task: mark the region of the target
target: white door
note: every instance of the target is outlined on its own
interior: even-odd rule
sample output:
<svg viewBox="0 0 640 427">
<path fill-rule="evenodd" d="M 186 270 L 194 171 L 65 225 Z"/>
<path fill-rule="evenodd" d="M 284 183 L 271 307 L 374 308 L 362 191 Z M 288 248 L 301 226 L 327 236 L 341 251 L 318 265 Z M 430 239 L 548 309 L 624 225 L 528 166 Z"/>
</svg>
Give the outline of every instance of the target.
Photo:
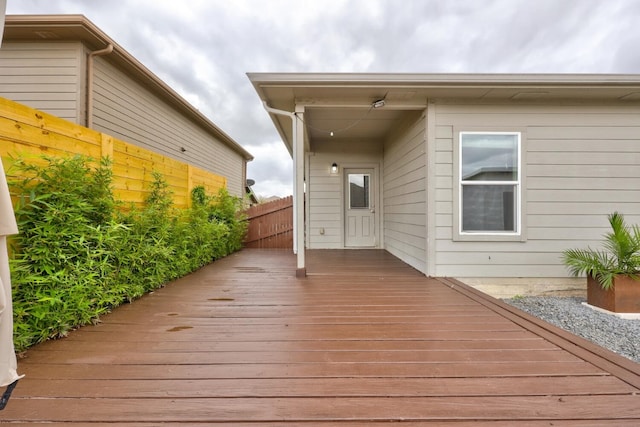
<svg viewBox="0 0 640 427">
<path fill-rule="evenodd" d="M 375 177 L 373 169 L 345 169 L 345 246 L 350 247 L 375 247 L 376 243 L 375 228 Z"/>
</svg>

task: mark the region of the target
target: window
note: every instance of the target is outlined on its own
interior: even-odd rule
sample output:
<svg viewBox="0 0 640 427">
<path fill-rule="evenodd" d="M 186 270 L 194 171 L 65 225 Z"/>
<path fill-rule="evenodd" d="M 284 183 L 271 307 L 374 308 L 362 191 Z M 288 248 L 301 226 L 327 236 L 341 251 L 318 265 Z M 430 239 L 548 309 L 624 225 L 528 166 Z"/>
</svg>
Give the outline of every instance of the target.
<svg viewBox="0 0 640 427">
<path fill-rule="evenodd" d="M 517 132 L 460 132 L 459 153 L 459 230 L 459 235 L 520 235 L 521 175 L 521 134 Z"/>
<path fill-rule="evenodd" d="M 359 173 L 355 174 L 348 174 L 349 188 L 349 209 L 369 209 L 370 190 L 369 186 L 370 178 L 370 174 L 363 174 Z"/>
</svg>

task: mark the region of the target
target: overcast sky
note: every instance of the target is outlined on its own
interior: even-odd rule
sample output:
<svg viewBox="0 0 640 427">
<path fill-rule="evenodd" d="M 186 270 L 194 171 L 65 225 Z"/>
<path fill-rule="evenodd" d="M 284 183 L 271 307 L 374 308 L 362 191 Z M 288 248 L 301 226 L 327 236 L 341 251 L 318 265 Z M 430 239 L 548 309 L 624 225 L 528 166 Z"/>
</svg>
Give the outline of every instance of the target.
<svg viewBox="0 0 640 427">
<path fill-rule="evenodd" d="M 7 0 L 7 14 L 83 14 L 256 157 L 249 165 L 248 177 L 256 180 L 255 191 L 262 196 L 291 194 L 291 159 L 246 76 L 246 72 L 283 72 L 538 73 L 640 73 L 640 1 L 632 0 L 176 0 Z"/>
</svg>

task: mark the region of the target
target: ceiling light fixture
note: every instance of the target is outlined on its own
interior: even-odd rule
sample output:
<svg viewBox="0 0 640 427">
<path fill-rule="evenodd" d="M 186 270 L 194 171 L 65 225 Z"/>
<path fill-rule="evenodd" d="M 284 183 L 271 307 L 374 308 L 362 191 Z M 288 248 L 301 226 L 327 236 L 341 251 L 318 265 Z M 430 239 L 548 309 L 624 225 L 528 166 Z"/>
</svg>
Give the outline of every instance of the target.
<svg viewBox="0 0 640 427">
<path fill-rule="evenodd" d="M 372 103 L 372 108 L 380 108 L 384 106 L 385 106 L 386 102 L 384 98 L 382 99 L 377 100 Z"/>
</svg>

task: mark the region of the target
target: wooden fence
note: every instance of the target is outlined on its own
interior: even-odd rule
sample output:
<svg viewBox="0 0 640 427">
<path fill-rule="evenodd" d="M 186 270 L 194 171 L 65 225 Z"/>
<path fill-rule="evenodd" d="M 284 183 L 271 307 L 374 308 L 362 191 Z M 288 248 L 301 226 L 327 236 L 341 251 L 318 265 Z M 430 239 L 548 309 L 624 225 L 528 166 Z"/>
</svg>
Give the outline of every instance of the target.
<svg viewBox="0 0 640 427">
<path fill-rule="evenodd" d="M 137 146 L 9 100 L 0 97 L 0 153 L 7 176 L 11 176 L 12 157 L 19 157 L 36 164 L 43 164 L 42 154 L 51 157 L 66 157 L 79 154 L 93 158 L 109 157 L 112 161 L 114 195 L 118 200 L 139 205 L 146 199 L 153 177 L 152 173 L 156 171 L 162 174 L 173 194 L 175 207 L 182 208 L 189 206 L 191 189 L 197 186 L 204 186 L 208 194 L 216 194 L 220 188 L 226 187 L 226 178 Z"/>
<path fill-rule="evenodd" d="M 293 196 L 250 207 L 246 212 L 249 222 L 249 226 L 247 236 L 245 240 L 245 247 L 252 248 L 293 248 Z"/>
</svg>

